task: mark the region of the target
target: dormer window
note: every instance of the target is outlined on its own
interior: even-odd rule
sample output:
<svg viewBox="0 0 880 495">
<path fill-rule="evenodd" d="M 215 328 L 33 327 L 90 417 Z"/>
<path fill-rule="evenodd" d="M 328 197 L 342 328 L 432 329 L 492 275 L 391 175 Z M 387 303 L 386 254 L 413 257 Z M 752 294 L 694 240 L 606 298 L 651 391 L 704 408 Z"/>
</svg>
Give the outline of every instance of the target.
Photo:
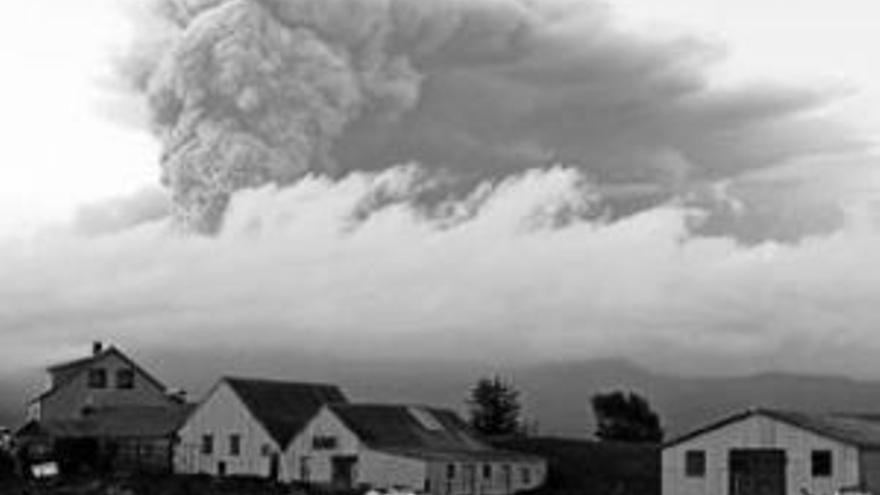
<svg viewBox="0 0 880 495">
<path fill-rule="evenodd" d="M 116 389 L 133 389 L 135 376 L 134 371 L 130 369 L 121 369 L 116 372 Z"/>
<path fill-rule="evenodd" d="M 88 387 L 95 389 L 103 389 L 107 387 L 107 371 L 103 368 L 93 368 L 89 369 L 88 376 Z"/>
</svg>

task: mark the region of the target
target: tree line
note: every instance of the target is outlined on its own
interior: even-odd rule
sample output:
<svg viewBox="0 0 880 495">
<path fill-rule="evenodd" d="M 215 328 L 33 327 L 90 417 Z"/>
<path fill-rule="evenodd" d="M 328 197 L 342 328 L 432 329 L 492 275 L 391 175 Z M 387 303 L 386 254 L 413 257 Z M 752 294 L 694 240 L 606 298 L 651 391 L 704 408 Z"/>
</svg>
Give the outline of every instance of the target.
<svg viewBox="0 0 880 495">
<path fill-rule="evenodd" d="M 637 393 L 616 390 L 596 394 L 589 398 L 589 407 L 594 412 L 596 426 L 593 435 L 600 441 L 638 443 L 662 443 L 664 433 L 659 415 L 652 408 L 647 400 Z M 467 400 L 470 426 L 482 435 L 493 438 L 516 436 L 529 436 L 537 434 L 537 423 L 526 421 L 522 416 L 521 393 L 508 381 L 497 375 L 479 379 L 469 392 Z"/>
</svg>

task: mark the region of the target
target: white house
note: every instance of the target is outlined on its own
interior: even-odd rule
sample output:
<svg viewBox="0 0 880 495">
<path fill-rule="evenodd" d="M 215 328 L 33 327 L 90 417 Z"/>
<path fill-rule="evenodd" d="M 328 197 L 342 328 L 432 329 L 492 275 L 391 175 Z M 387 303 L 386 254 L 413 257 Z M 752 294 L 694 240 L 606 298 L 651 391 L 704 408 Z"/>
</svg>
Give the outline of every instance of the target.
<svg viewBox="0 0 880 495">
<path fill-rule="evenodd" d="M 178 431 L 179 442 L 175 451 L 175 472 L 194 474 L 202 473 L 220 476 L 257 476 L 286 481 L 292 480 L 295 472 L 281 460 L 293 439 L 324 404 L 345 402 L 346 398 L 337 386 L 331 385 L 225 377 L 215 385 Z"/>
<path fill-rule="evenodd" d="M 286 454 L 286 464 L 295 467 L 297 480 L 340 487 L 369 486 L 375 488 L 398 488 L 439 495 L 501 495 L 538 487 L 543 483 L 546 476 L 546 462 L 539 457 L 497 450 L 474 437 L 467 426 L 454 412 L 421 406 L 332 404 L 324 407 L 305 427 L 292 443 Z"/>
<path fill-rule="evenodd" d="M 665 445 L 662 452 L 662 495 L 831 495 L 859 489 L 872 493 L 880 493 L 880 416 L 847 414 L 818 414 L 762 409 L 755 409 L 731 416 L 673 440 Z"/>
</svg>

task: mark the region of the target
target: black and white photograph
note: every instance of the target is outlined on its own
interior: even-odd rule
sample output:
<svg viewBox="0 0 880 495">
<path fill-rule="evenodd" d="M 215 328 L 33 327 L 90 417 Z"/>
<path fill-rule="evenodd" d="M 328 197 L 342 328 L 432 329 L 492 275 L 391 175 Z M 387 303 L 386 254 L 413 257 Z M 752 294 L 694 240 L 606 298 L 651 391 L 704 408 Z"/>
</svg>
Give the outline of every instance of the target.
<svg viewBox="0 0 880 495">
<path fill-rule="evenodd" d="M 0 495 L 880 495 L 880 1 L 855 0 L 10 0 L 0 16 L 0 151 Z"/>
</svg>

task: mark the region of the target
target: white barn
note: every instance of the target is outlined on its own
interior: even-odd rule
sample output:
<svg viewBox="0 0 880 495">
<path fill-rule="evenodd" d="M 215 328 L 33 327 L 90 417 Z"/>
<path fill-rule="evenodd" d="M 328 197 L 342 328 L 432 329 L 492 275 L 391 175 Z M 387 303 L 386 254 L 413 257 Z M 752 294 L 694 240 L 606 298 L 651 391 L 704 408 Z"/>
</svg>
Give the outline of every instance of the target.
<svg viewBox="0 0 880 495">
<path fill-rule="evenodd" d="M 284 463 L 284 454 L 295 437 L 324 404 L 347 401 L 338 387 L 331 385 L 227 377 L 220 380 L 209 392 L 178 431 L 179 442 L 175 449 L 174 462 L 175 472 L 186 474 L 208 474 L 218 476 L 259 476 L 286 482 L 294 479 L 297 467 Z"/>
<path fill-rule="evenodd" d="M 454 412 L 421 406 L 335 404 L 324 407 L 293 441 L 288 451 L 286 464 L 298 466 L 297 480 L 343 487 L 369 486 L 374 488 L 401 489 L 436 495 L 503 495 L 539 487 L 546 477 L 546 462 L 540 457 L 494 449 L 473 436 L 468 427 Z"/>
<path fill-rule="evenodd" d="M 880 494 L 880 416 L 847 414 L 815 414 L 765 409 L 753 409 L 724 419 L 675 439 L 665 445 L 662 452 L 662 495 L 829 495 L 856 491 Z"/>
</svg>

